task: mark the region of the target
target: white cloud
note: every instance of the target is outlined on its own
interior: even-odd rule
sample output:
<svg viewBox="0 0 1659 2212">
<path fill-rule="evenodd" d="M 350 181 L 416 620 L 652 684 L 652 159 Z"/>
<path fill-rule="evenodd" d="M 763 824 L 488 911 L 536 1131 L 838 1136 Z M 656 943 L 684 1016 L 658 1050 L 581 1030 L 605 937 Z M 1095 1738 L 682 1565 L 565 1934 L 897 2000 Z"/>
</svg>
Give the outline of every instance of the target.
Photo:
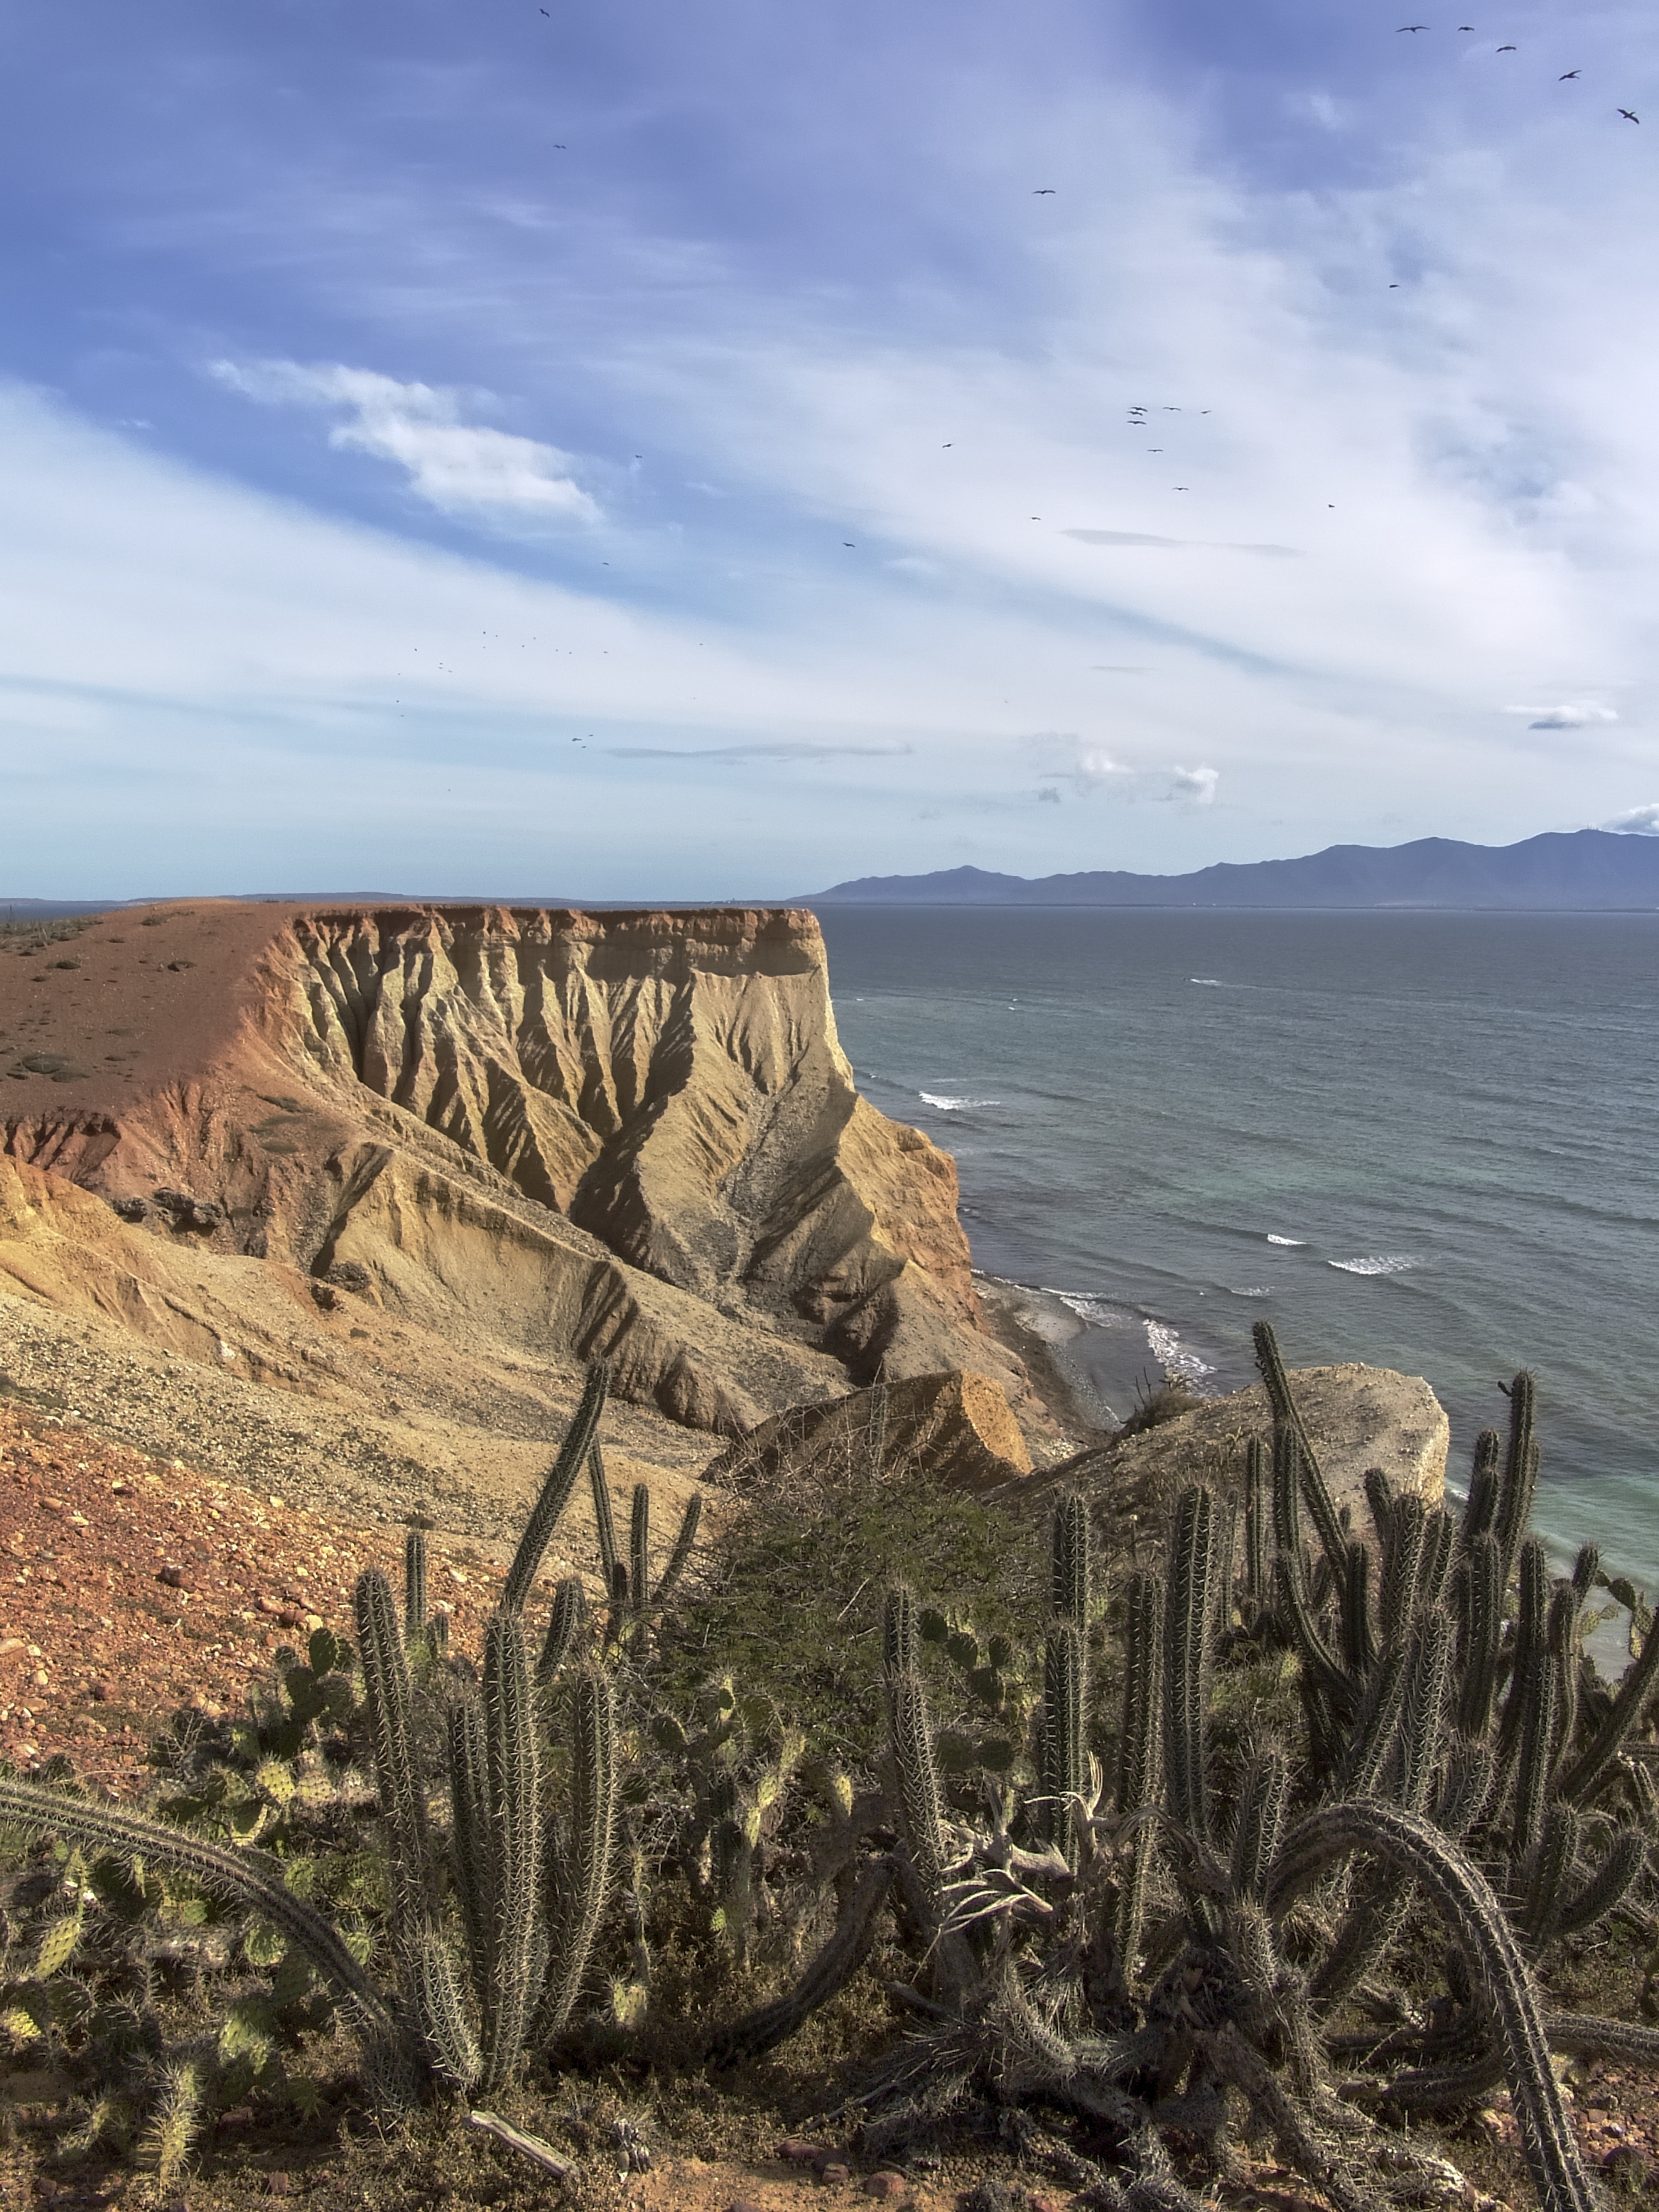
<svg viewBox="0 0 1659 2212">
<path fill-rule="evenodd" d="M 1620 720 L 1617 711 L 1599 702 L 1578 699 L 1552 705 L 1510 705 L 1503 710 L 1507 714 L 1528 717 L 1529 728 L 1542 730 L 1570 729 L 1615 723 Z"/>
<path fill-rule="evenodd" d="M 1037 755 L 1043 775 L 1068 784 L 1080 799 L 1099 790 L 1132 802 L 1182 803 L 1194 807 L 1213 804 L 1220 771 L 1210 767 L 1186 768 L 1177 765 L 1132 765 L 1118 759 L 1102 747 L 1070 734 L 1049 732 L 1025 740 L 1026 747 Z M 1059 793 L 1050 787 L 1038 793 L 1042 800 L 1058 800 Z"/>
<path fill-rule="evenodd" d="M 407 471 L 410 489 L 433 506 L 450 514 L 593 521 L 600 513 L 596 502 L 574 480 L 573 457 L 548 444 L 459 419 L 466 396 L 449 387 L 398 380 L 373 371 L 336 364 L 311 366 L 276 360 L 241 363 L 222 359 L 210 365 L 210 373 L 222 384 L 262 404 L 304 406 L 345 412 L 329 434 L 330 445 L 396 463 Z"/>
<path fill-rule="evenodd" d="M 1200 767 L 1189 769 L 1177 766 L 1172 771 L 1172 787 L 1169 796 L 1200 807 L 1213 804 L 1219 779 L 1219 771 L 1209 767 Z"/>
<path fill-rule="evenodd" d="M 1599 825 L 1603 830 L 1620 834 L 1659 836 L 1659 804 L 1650 804 L 1630 810 Z"/>
</svg>

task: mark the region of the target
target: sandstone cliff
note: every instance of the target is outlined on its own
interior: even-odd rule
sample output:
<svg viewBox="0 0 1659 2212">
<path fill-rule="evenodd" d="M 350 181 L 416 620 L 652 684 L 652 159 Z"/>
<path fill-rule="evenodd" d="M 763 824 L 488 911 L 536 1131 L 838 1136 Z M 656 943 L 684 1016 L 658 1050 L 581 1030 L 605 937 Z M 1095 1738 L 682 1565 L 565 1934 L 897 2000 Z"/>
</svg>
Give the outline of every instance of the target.
<svg viewBox="0 0 1659 2212">
<path fill-rule="evenodd" d="M 111 917 L 64 946 L 0 961 L 0 1055 L 10 1048 L 3 1150 L 52 1175 L 10 1193 L 0 1274 L 45 1302 L 90 1307 L 199 1358 L 225 1345 L 289 1388 L 314 1387 L 279 1321 L 300 1297 L 369 1301 L 453 1353 L 492 1346 L 560 1363 L 607 1357 L 621 1395 L 690 1425 L 733 1435 L 783 1407 L 829 1400 L 855 1382 L 962 1367 L 1026 1396 L 1019 1363 L 981 1329 L 949 1156 L 861 1100 L 836 1037 L 821 938 L 804 912 L 585 913 L 459 908 L 340 911 L 199 904 Z M 106 1228 L 56 1188 L 61 1177 L 106 1201 L 132 1224 L 113 1253 Z M 240 1262 L 214 1273 L 210 1315 L 186 1281 L 196 1257 Z"/>
</svg>

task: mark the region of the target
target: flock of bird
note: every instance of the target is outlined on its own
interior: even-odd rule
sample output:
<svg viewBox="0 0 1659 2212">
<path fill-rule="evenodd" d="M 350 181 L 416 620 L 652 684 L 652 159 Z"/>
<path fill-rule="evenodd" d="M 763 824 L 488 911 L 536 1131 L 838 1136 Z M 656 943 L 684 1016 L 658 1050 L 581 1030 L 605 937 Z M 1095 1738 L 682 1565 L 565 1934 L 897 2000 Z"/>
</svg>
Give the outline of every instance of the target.
<svg viewBox="0 0 1659 2212">
<path fill-rule="evenodd" d="M 1128 410 L 1128 420 L 1131 426 L 1143 430 L 1149 426 L 1148 410 L 1140 404 Z M 1414 22 L 1396 27 L 1396 35 L 1418 35 L 1432 30 L 1433 25 Z M 1582 80 L 1582 69 L 1576 68 L 1561 73 L 1556 81 L 1561 84 Z M 1632 109 L 1620 106 L 1616 110 L 1618 116 L 1639 125 L 1641 118 Z M 1056 197 L 1058 187 L 1031 187 L 1033 197 Z M 1519 53 L 1518 44 L 1506 42 L 1494 48 L 1495 54 Z M 1463 22 L 1455 27 L 1458 34 L 1475 34 L 1476 26 Z M 857 541 L 842 541 L 846 550 L 857 550 Z M 1180 412 L 1183 410 L 1166 404 L 1160 411 Z M 1175 492 L 1187 492 L 1191 487 L 1183 484 L 1171 487 Z M 1147 447 L 1147 453 L 1162 455 L 1164 447 Z M 951 450 L 953 441 L 946 441 L 941 450 Z M 538 9 L 544 17 L 550 12 L 545 8 Z M 1196 410 L 1201 415 L 1209 415 L 1211 409 Z M 1389 284 L 1389 289 L 1401 289 L 1397 283 Z"/>
<path fill-rule="evenodd" d="M 1396 27 L 1396 35 L 1421 33 L 1431 30 L 1433 27 L 1425 23 L 1410 23 Z M 1557 82 L 1576 82 L 1582 77 L 1582 70 L 1577 68 L 1560 74 Z M 1639 124 L 1641 118 L 1631 109 L 1620 106 L 1615 112 L 1622 118 L 1634 124 Z M 1505 43 L 1495 48 L 1495 53 L 1518 53 L 1519 48 L 1516 43 Z M 1458 33 L 1474 33 L 1476 27 L 1465 23 L 1455 26 Z"/>
</svg>

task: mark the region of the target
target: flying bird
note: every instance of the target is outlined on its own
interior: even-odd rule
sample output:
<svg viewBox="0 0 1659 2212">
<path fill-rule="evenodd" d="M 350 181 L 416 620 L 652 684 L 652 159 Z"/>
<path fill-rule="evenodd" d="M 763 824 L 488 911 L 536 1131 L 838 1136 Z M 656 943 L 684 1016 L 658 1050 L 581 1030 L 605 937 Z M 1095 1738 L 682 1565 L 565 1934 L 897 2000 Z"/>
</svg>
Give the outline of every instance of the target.
<svg viewBox="0 0 1659 2212">
<path fill-rule="evenodd" d="M 1564 82 L 1571 81 L 1579 77 L 1582 70 L 1576 69 L 1573 71 L 1564 73 L 1558 78 L 1558 82 Z"/>
<path fill-rule="evenodd" d="M 941 449 L 944 450 L 951 450 L 953 441 L 946 441 Z"/>
<path fill-rule="evenodd" d="M 1164 449 L 1159 448 L 1146 449 L 1152 453 L 1162 453 Z"/>
<path fill-rule="evenodd" d="M 1518 51 L 1517 47 L 1512 44 L 1499 46 L 1496 51 L 1497 52 L 1513 52 Z"/>
<path fill-rule="evenodd" d="M 1618 111 L 1620 116 L 1639 125 L 1641 118 L 1632 111 L 1620 107 Z"/>
<path fill-rule="evenodd" d="M 1396 35 L 1404 33 L 1417 33 L 1428 29 L 1429 26 L 1423 24 L 1413 24 L 1406 26 L 1397 27 Z"/>
<path fill-rule="evenodd" d="M 1033 196 L 1054 196 L 1057 188 L 1033 188 Z"/>
<path fill-rule="evenodd" d="M 855 542 L 852 541 L 842 541 L 844 546 L 848 550 L 856 550 Z"/>
</svg>

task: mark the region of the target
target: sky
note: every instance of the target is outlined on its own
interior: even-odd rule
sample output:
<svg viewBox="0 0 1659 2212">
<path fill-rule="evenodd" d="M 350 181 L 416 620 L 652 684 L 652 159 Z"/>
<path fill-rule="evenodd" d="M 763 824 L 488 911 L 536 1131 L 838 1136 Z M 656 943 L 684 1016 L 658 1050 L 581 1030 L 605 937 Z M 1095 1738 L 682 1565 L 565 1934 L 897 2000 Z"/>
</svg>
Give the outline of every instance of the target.
<svg viewBox="0 0 1659 2212">
<path fill-rule="evenodd" d="M 1634 0 L 1475 1 L 1419 19 L 1364 0 L 848 0 L 811 9 L 775 0 L 127 0 L 0 1 L 0 898 L 343 890 L 602 899 L 789 897 L 864 873 L 1124 867 L 1161 872 L 1436 834 L 1499 844 L 1544 830 L 1659 823 L 1659 15 Z"/>
</svg>

